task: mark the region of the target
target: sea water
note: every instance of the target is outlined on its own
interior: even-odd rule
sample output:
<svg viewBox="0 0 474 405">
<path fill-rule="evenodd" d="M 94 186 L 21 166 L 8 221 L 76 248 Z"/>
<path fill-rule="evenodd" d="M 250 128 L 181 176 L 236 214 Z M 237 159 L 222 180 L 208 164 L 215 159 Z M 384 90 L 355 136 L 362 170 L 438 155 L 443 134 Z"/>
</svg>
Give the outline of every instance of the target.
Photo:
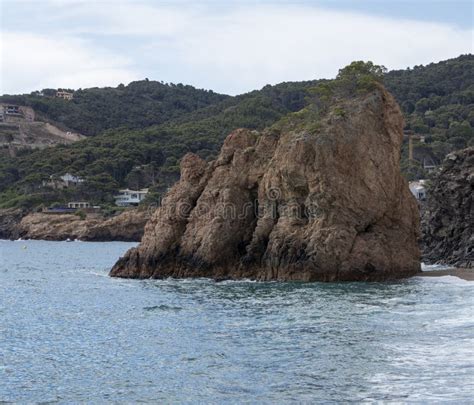
<svg viewBox="0 0 474 405">
<path fill-rule="evenodd" d="M 111 278 L 106 274 L 117 258 L 133 245 L 125 243 L 80 243 L 29 241 L 0 241 L 0 402 L 149 402 L 262 403 L 372 401 L 421 402 L 436 401 L 471 402 L 474 395 L 474 301 L 474 284 L 454 277 L 420 278 L 385 283 L 339 283 L 215 282 L 211 280 L 128 280 Z"/>
</svg>

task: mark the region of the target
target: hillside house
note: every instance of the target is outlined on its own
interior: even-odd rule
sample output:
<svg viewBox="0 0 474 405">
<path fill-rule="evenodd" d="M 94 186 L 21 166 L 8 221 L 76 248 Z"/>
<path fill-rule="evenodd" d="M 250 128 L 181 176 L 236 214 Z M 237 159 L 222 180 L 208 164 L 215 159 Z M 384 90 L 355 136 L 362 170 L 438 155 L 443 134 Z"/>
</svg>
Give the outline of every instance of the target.
<svg viewBox="0 0 474 405">
<path fill-rule="evenodd" d="M 76 186 L 84 182 L 84 179 L 78 176 L 73 175 L 69 173 L 63 175 L 58 177 L 52 175 L 48 181 L 43 182 L 43 186 L 47 186 L 51 187 L 55 189 L 63 189 Z"/>
<path fill-rule="evenodd" d="M 3 107 L 4 115 L 11 115 L 15 116 L 22 115 L 21 110 L 20 112 L 20 107 L 21 106 L 4 104 Z"/>
<path fill-rule="evenodd" d="M 426 198 L 426 180 L 420 180 L 416 181 L 413 181 L 409 183 L 409 188 L 411 192 L 415 197 L 418 201 L 424 201 Z"/>
<path fill-rule="evenodd" d="M 423 169 L 428 173 L 430 173 L 436 170 L 438 166 L 437 165 L 433 158 L 429 157 L 427 158 L 423 158 Z"/>
<path fill-rule="evenodd" d="M 59 89 L 56 93 L 56 97 L 59 98 L 61 98 L 68 101 L 73 99 L 73 93 L 65 91 L 60 91 Z"/>
<path fill-rule="evenodd" d="M 0 122 L 12 122 L 25 121 L 23 120 L 30 121 L 34 121 L 35 117 L 34 111 L 31 107 L 15 105 L 10 104 L 0 103 Z"/>
<path fill-rule="evenodd" d="M 144 200 L 148 192 L 148 189 L 135 190 L 125 189 L 121 189 L 118 194 L 114 196 L 115 202 L 117 206 L 125 207 L 128 206 L 137 206 L 140 202 Z"/>
<path fill-rule="evenodd" d="M 83 201 L 81 202 L 69 202 L 68 204 L 68 208 L 73 209 L 87 209 L 91 207 L 89 202 L 85 202 Z"/>
</svg>

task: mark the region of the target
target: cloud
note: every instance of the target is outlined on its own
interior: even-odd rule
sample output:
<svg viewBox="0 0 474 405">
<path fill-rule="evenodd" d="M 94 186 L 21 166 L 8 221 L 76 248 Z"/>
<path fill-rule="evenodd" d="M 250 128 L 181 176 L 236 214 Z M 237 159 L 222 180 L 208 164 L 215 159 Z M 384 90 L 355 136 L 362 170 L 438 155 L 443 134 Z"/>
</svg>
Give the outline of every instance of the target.
<svg viewBox="0 0 474 405">
<path fill-rule="evenodd" d="M 283 81 L 334 77 L 338 69 L 354 60 L 371 60 L 391 69 L 429 63 L 472 52 L 473 29 L 462 29 L 451 25 L 368 15 L 352 12 L 330 10 L 303 4 L 207 3 L 196 4 L 187 2 L 169 3 L 117 1 L 84 2 L 79 0 L 52 0 L 42 9 L 43 33 L 38 35 L 31 24 L 28 33 L 6 34 L 14 41 L 12 46 L 5 40 L 5 60 L 14 60 L 14 64 L 4 68 L 9 82 L 8 89 L 41 87 L 46 83 L 67 82 L 59 85 L 75 87 L 107 85 L 147 76 L 152 79 L 186 83 L 227 93 L 235 94 Z M 64 40 L 56 40 L 58 34 L 66 36 Z M 45 24 L 53 18 L 54 24 Z"/>
<path fill-rule="evenodd" d="M 5 94 L 31 91 L 36 89 L 66 87 L 72 88 L 116 85 L 122 82 L 126 83 L 139 77 L 130 68 L 130 62 L 127 58 L 115 55 L 105 50 L 98 48 L 83 40 L 72 38 L 55 38 L 29 33 L 1 32 L 1 53 L 2 57 L 1 70 L 0 93 Z"/>
<path fill-rule="evenodd" d="M 284 81 L 334 77 L 339 69 L 354 60 L 371 60 L 392 69 L 428 63 L 472 52 L 472 30 L 461 30 L 442 24 L 366 16 L 361 14 L 337 12 L 308 7 L 272 7 L 240 8 L 222 16 L 205 16 L 202 23 L 192 27 L 171 43 L 156 41 L 148 47 L 149 55 L 171 55 L 171 63 L 185 71 L 185 76 L 205 87 L 236 93 Z"/>
</svg>

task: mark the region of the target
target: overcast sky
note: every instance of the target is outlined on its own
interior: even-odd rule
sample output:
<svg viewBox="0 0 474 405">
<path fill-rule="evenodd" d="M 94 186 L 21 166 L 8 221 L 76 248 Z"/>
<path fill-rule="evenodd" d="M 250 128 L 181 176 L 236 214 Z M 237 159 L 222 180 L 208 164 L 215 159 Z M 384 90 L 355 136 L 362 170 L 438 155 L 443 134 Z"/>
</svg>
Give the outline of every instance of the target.
<svg viewBox="0 0 474 405">
<path fill-rule="evenodd" d="M 215 1 L 89 0 L 0 0 L 1 60 L 0 94 L 25 93 L 48 87 L 84 88 L 98 86 L 114 86 L 147 77 L 151 80 L 188 84 L 228 94 L 238 94 L 279 82 L 334 77 L 339 69 L 353 60 L 369 60 L 393 69 L 429 63 L 473 52 L 473 2 L 469 0 L 418 0 L 246 1 Z"/>
</svg>

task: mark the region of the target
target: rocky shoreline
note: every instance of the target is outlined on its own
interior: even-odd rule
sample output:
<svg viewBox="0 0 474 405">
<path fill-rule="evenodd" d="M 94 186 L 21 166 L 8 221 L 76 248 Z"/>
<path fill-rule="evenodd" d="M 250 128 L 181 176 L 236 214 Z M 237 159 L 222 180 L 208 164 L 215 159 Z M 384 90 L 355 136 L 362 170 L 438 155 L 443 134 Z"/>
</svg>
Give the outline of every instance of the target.
<svg viewBox="0 0 474 405">
<path fill-rule="evenodd" d="M 469 148 L 450 154 L 447 158 L 439 174 L 434 179 L 430 188 L 427 202 L 421 203 L 421 228 L 422 232 L 420 243 L 423 261 L 432 264 L 447 264 L 456 267 L 452 270 L 423 272 L 423 276 L 455 275 L 464 278 L 473 276 L 468 269 L 474 266 L 474 235 L 472 215 L 474 148 Z M 151 217 L 151 211 L 132 209 L 111 218 L 89 214 L 84 220 L 73 214 L 61 214 L 29 213 L 22 209 L 0 209 L 0 239 L 38 239 L 60 241 L 69 239 L 73 240 L 77 239 L 85 241 L 122 241 L 139 242 L 144 234 L 145 225 Z"/>
<path fill-rule="evenodd" d="M 99 215 L 93 216 L 82 220 L 74 214 L 58 215 L 51 215 L 38 213 L 27 214 L 22 210 L 13 209 L 8 210 L 0 210 L 0 239 L 8 239 L 12 240 L 20 238 L 25 239 L 56 241 L 74 240 L 102 242 L 109 241 L 139 242 L 143 235 L 145 224 L 152 215 L 144 210 L 131 210 L 111 218 L 105 219 Z M 474 268 L 448 268 L 441 270 L 423 270 L 413 276 L 420 277 L 432 277 L 453 276 L 468 281 L 474 281 Z"/>
<path fill-rule="evenodd" d="M 151 215 L 147 209 L 131 209 L 110 218 L 106 218 L 99 214 L 88 214 L 85 218 L 72 214 L 27 213 L 23 210 L 7 209 L 9 210 L 0 210 L 0 239 L 32 239 L 56 241 L 68 240 L 97 241 L 117 241 L 138 242 L 142 238 L 145 226 Z"/>
</svg>

